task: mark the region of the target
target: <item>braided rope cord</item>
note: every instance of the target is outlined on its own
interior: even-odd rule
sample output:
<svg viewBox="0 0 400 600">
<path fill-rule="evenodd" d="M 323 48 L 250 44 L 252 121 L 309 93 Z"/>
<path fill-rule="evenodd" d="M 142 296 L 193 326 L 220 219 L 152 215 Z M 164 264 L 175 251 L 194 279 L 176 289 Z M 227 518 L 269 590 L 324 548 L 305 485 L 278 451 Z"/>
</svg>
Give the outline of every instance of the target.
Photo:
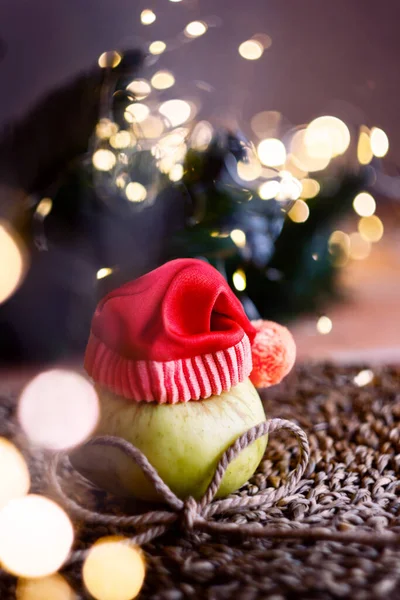
<svg viewBox="0 0 400 600">
<path fill-rule="evenodd" d="M 313 529 L 306 527 L 287 529 L 248 523 L 242 524 L 220 522 L 210 519 L 216 515 L 230 515 L 250 509 L 271 507 L 284 497 L 293 493 L 298 486 L 309 461 L 310 451 L 307 435 L 301 428 L 287 420 L 275 418 L 258 424 L 239 437 L 223 454 L 219 461 L 212 479 L 203 497 L 197 502 L 194 498 L 190 497 L 184 501 L 177 497 L 162 479 L 143 453 L 124 439 L 111 436 L 100 436 L 88 441 L 86 446 L 100 445 L 119 448 L 141 468 L 165 503 L 170 507 L 170 511 L 163 510 L 153 511 L 138 515 L 126 516 L 108 515 L 86 509 L 70 498 L 63 491 L 58 473 L 59 462 L 65 455 L 61 453 L 55 454 L 49 465 L 49 477 L 53 490 L 66 508 L 75 516 L 89 523 L 135 527 L 138 531 L 125 542 L 142 545 L 166 533 L 173 524 L 179 521 L 184 531 L 189 532 L 195 530 L 218 535 L 238 535 L 245 538 L 283 539 L 353 543 L 382 547 L 400 544 L 400 535 L 391 533 L 375 535 L 362 532 L 330 532 L 317 528 Z M 228 466 L 246 448 L 259 438 L 281 430 L 286 430 L 295 435 L 300 450 L 298 463 L 294 470 L 290 472 L 284 485 L 277 488 L 268 488 L 253 496 L 231 496 L 222 500 L 214 499 Z M 66 564 L 84 560 L 88 553 L 88 549 L 72 552 Z"/>
</svg>

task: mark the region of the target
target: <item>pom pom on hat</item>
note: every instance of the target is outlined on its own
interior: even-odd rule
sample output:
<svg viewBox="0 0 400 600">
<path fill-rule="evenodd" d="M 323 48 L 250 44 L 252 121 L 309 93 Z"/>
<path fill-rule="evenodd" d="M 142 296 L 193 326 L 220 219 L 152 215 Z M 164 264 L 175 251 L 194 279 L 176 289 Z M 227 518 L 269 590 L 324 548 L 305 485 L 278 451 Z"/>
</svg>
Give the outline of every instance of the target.
<svg viewBox="0 0 400 600">
<path fill-rule="evenodd" d="M 262 388 L 271 386 L 280 382 L 290 371 L 295 361 L 296 353 L 296 348 L 294 340 L 288 329 L 274 322 L 259 320 L 251 322 L 257 331 L 252 347 L 252 353 L 253 369 L 251 373 L 250 378 L 255 387 Z"/>
</svg>

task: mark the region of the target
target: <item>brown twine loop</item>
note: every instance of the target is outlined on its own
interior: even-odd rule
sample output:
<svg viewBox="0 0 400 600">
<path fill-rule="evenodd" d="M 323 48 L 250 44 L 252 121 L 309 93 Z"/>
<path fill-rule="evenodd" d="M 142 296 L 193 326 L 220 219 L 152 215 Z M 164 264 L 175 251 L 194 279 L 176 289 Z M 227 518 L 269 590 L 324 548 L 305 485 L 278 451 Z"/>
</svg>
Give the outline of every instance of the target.
<svg viewBox="0 0 400 600">
<path fill-rule="evenodd" d="M 66 495 L 62 489 L 57 471 L 63 453 L 55 454 L 49 465 L 50 482 L 57 496 L 71 513 L 89 523 L 135 527 L 138 531 L 126 542 L 142 545 L 166 533 L 174 523 L 179 522 L 184 532 L 188 533 L 197 530 L 210 534 L 231 535 L 239 535 L 251 538 L 318 540 L 365 544 L 379 547 L 400 543 L 400 535 L 390 534 L 376 536 L 363 533 L 352 532 L 348 533 L 329 532 L 325 530 L 305 528 L 287 530 L 251 523 L 241 525 L 234 523 L 213 521 L 209 518 L 218 515 L 232 515 L 256 508 L 269 508 L 284 497 L 293 493 L 296 489 L 308 464 L 310 452 L 307 435 L 300 427 L 284 419 L 271 419 L 253 427 L 237 439 L 224 453 L 219 461 L 212 479 L 202 499 L 198 503 L 192 496 L 182 502 L 161 478 L 142 452 L 124 439 L 111 436 L 96 437 L 87 442 L 86 446 L 99 445 L 117 447 L 135 461 L 152 483 L 160 496 L 173 511 L 158 510 L 131 516 L 121 516 L 102 514 L 84 508 Z M 300 449 L 300 454 L 297 466 L 288 476 L 285 484 L 278 488 L 268 488 L 253 496 L 231 496 L 222 500 L 214 500 L 220 484 L 229 465 L 241 452 L 256 440 L 266 435 L 284 429 L 295 435 Z M 88 551 L 78 551 L 71 554 L 67 564 L 82 560 L 86 557 Z"/>
</svg>

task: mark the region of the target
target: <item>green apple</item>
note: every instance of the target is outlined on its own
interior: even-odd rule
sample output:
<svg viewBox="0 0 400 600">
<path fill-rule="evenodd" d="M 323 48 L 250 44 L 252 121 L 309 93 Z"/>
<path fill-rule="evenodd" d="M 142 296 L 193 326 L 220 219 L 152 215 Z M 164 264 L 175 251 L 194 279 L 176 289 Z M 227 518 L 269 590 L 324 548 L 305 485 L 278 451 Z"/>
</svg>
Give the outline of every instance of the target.
<svg viewBox="0 0 400 600">
<path fill-rule="evenodd" d="M 191 496 L 198 499 L 203 495 L 214 474 L 216 466 L 223 452 L 242 434 L 255 425 L 265 420 L 265 414 L 259 395 L 248 378 L 227 392 L 203 400 L 180 403 L 173 405 L 131 401 L 110 392 L 101 387 L 97 388 L 100 400 L 101 416 L 95 435 L 112 435 L 124 438 L 142 451 L 167 485 L 182 499 Z M 102 446 L 84 446 L 71 453 L 71 460 L 74 467 L 95 484 L 114 493 L 130 496 L 149 501 L 160 500 L 153 486 L 133 460 L 125 455 L 120 449 Z M 230 464 L 222 480 L 217 496 L 223 497 L 238 489 L 253 475 L 261 460 L 267 444 L 267 435 L 251 444 Z"/>
</svg>

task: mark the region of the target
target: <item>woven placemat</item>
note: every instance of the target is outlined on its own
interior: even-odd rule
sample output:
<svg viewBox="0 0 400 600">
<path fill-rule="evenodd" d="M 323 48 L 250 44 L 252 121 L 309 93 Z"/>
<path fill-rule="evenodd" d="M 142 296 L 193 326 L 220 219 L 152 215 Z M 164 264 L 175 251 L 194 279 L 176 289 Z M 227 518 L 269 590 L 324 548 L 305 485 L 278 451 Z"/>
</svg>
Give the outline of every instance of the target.
<svg viewBox="0 0 400 600">
<path fill-rule="evenodd" d="M 267 416 L 293 420 L 309 435 L 311 454 L 309 466 L 295 493 L 278 501 L 272 508 L 236 514 L 231 519 L 238 523 L 255 522 L 284 529 L 306 527 L 338 532 L 361 531 L 377 535 L 389 532 L 400 533 L 400 368 L 375 368 L 372 381 L 361 387 L 353 380 L 364 367 L 345 368 L 328 365 L 310 365 L 297 368 L 287 381 L 263 394 Z M 178 527 L 173 532 L 146 545 L 145 550 L 148 568 L 145 584 L 140 597 L 156 600 L 178 600 L 189 598 L 251 600 L 255 598 L 268 598 L 272 600 L 347 598 L 358 600 L 400 597 L 400 547 L 378 547 L 328 541 L 249 540 L 216 538 L 195 534 L 183 537 Z M 296 442 L 284 433 L 271 436 L 266 456 L 258 472 L 238 494 L 254 495 L 261 489 L 272 486 L 278 487 L 296 463 L 298 451 Z M 30 464 L 34 491 L 48 492 L 43 481 L 46 459 L 41 452 L 32 452 L 13 421 L 14 398 L 7 393 L 0 401 L 0 434 L 11 438 L 24 452 Z M 76 474 L 67 470 L 62 474 L 69 493 L 82 504 L 92 509 L 117 514 L 129 514 L 130 505 L 87 486 Z M 85 549 L 101 536 L 120 533 L 130 536 L 131 530 L 107 526 L 86 525 L 76 522 L 76 549 Z M 80 568 L 79 564 L 65 569 L 65 574 L 82 599 L 87 597 L 81 587 Z M 1 600 L 14 599 L 15 580 L 4 575 L 0 580 Z"/>
</svg>

